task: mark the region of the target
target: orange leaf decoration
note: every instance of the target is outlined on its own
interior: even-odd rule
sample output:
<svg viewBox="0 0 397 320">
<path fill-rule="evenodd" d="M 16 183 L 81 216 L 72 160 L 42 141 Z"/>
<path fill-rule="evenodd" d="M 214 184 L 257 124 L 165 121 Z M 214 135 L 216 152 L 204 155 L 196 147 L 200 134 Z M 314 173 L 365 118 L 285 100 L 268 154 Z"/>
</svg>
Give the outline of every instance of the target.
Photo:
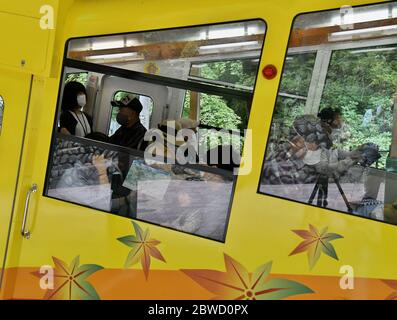
<svg viewBox="0 0 397 320">
<path fill-rule="evenodd" d="M 316 264 L 322 252 L 338 261 L 338 257 L 334 248 L 330 241 L 338 239 L 344 237 L 340 235 L 335 233 L 327 233 L 328 229 L 326 226 L 320 233 L 317 228 L 310 224 L 309 226 L 309 230 L 291 230 L 297 235 L 304 239 L 289 255 L 293 255 L 307 251 L 310 269 L 312 269 Z"/>
<path fill-rule="evenodd" d="M 53 256 L 53 261 L 55 266 L 53 274 L 53 279 L 49 279 L 53 282 L 53 288 L 47 289 L 44 299 L 49 300 L 99 300 L 100 298 L 93 286 L 85 280 L 94 273 L 104 268 L 98 265 L 92 264 L 80 265 L 79 260 L 79 256 L 73 259 L 69 267 L 64 261 L 63 261 Z M 35 277 L 42 278 L 46 276 L 38 271 L 32 273 Z"/>
<path fill-rule="evenodd" d="M 224 254 L 226 272 L 211 270 L 180 270 L 201 286 L 216 295 L 213 299 L 230 300 L 270 300 L 281 299 L 292 295 L 308 293 L 313 293 L 311 289 L 297 282 L 285 279 L 268 279 L 271 270 L 272 262 L 267 263 L 257 268 L 253 274 L 249 274 L 245 267 L 229 256 Z"/>
<path fill-rule="evenodd" d="M 384 283 L 395 291 L 390 294 L 385 300 L 397 300 L 397 281 L 395 280 L 383 280 Z"/>
<path fill-rule="evenodd" d="M 144 233 L 138 224 L 132 221 L 133 226 L 135 231 L 135 235 L 131 235 L 119 238 L 117 239 L 124 244 L 132 248 L 130 252 L 127 257 L 125 264 L 125 269 L 141 261 L 141 263 L 146 279 L 148 278 L 150 268 L 151 258 L 152 257 L 161 261 L 166 262 L 160 251 L 155 247 L 160 244 L 160 241 L 150 238 L 150 233 L 148 228 Z"/>
</svg>

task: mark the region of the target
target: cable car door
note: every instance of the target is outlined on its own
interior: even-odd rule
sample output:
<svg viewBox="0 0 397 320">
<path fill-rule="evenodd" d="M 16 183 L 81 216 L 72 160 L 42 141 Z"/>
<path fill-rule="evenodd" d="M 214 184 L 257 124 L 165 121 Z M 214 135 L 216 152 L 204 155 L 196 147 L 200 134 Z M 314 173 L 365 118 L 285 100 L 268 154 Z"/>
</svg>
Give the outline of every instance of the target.
<svg viewBox="0 0 397 320">
<path fill-rule="evenodd" d="M 75 147 L 75 143 L 95 144 L 96 141 L 58 134 L 57 98 L 64 93 L 55 94 L 59 89 L 59 79 L 53 78 L 33 79 L 30 107 L 24 144 L 24 151 L 21 163 L 21 177 L 15 203 L 15 213 L 11 229 L 6 267 L 7 275 L 4 281 L 5 299 L 101 299 L 103 292 L 97 291 L 94 283 L 87 282 L 85 278 L 105 268 L 119 269 L 124 267 L 125 249 L 118 239 L 131 233 L 131 222 L 127 219 L 132 217 L 106 213 L 101 201 L 94 201 L 90 204 L 72 202 L 67 199 L 61 200 L 51 193 L 51 176 L 57 168 L 68 163 L 63 163 L 62 156 L 58 157 L 62 164 L 54 166 L 54 159 L 59 147 L 58 141 L 64 139 L 66 144 L 72 146 L 66 151 L 70 159 L 75 158 L 74 151 L 78 151 L 85 146 Z M 2 164 L 17 167 L 19 153 L 22 141 L 23 123 L 19 124 L 17 129 L 0 138 L 2 150 L 6 147 L 5 138 L 14 141 L 18 132 L 18 145 L 11 146 L 16 152 L 15 160 L 1 155 Z M 80 194 L 79 187 L 73 188 L 73 196 L 78 196 L 81 201 L 94 198 L 101 194 L 102 185 L 86 187 Z M 27 113 L 21 109 L 14 111 L 15 115 L 21 118 Z M 10 185 L 9 205 L 11 209 L 13 190 Z M 11 105 L 10 95 L 6 94 L 4 103 Z M 61 176 L 67 180 L 69 175 L 66 168 Z M 14 94 L 20 100 L 22 96 L 19 85 L 18 95 Z M 13 118 L 6 113 L 7 121 Z M 87 149 L 81 155 L 85 157 Z M 104 292 L 112 291 L 107 288 Z M 6 172 L 10 175 L 11 169 Z M 94 148 L 94 145 L 86 148 Z"/>
<path fill-rule="evenodd" d="M 57 277 L 60 269 L 67 268 L 72 261 L 74 266 L 70 268 L 77 271 L 79 267 L 91 266 L 95 271 L 101 269 L 105 261 L 113 261 L 113 255 L 107 242 L 115 237 L 113 228 L 125 219 L 80 206 L 46 197 L 44 190 L 54 124 L 59 86 L 59 79 L 53 78 L 33 78 L 31 96 L 25 134 L 18 187 L 9 240 L 7 260 L 5 266 L 7 271 L 3 283 L 3 298 L 8 299 L 37 299 L 50 298 L 46 295 L 52 287 L 57 299 L 97 299 L 96 291 L 90 287 L 78 293 L 73 290 L 81 285 L 76 276 L 77 284 L 70 282 L 70 290 L 62 291 L 57 286 L 62 277 Z M 5 76 L 1 73 L 0 86 L 5 102 L 5 126 L 0 141 L 1 150 L 7 149 L 7 153 L 0 153 L 0 162 L 6 169 L 6 180 L 0 179 L 2 207 L 11 212 L 21 148 L 29 85 L 29 78 Z M 8 213 L 8 218 L 1 217 L 2 221 L 1 247 L 3 251 L 10 219 Z M 83 281 L 82 286 L 90 286 Z M 15 106 L 11 103 L 16 97 Z"/>
<path fill-rule="evenodd" d="M 16 188 L 20 181 L 20 166 L 21 156 L 23 151 L 22 147 L 27 113 L 29 108 L 31 79 L 30 75 L 2 69 L 0 71 L 0 165 L 2 169 L 0 180 L 0 258 L 1 264 L 0 275 L 2 280 L 4 267 L 7 251 L 7 245 L 9 234 L 16 198 Z M 3 296 L 3 292 L 3 281 L 0 281 L 1 292 Z"/>
</svg>

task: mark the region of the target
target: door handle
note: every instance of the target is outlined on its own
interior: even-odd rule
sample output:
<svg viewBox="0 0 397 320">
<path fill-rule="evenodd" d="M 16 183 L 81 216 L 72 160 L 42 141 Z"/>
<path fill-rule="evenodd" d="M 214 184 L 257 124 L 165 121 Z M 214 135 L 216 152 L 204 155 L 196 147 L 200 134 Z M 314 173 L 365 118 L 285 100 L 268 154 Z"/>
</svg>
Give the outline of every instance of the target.
<svg viewBox="0 0 397 320">
<path fill-rule="evenodd" d="M 28 191 L 26 197 L 24 210 L 24 214 L 22 224 L 21 234 L 25 239 L 29 239 L 30 237 L 30 231 L 28 230 L 26 230 L 26 226 L 29 208 L 29 206 L 31 195 L 37 191 L 37 184 L 33 184 L 31 188 Z"/>
</svg>

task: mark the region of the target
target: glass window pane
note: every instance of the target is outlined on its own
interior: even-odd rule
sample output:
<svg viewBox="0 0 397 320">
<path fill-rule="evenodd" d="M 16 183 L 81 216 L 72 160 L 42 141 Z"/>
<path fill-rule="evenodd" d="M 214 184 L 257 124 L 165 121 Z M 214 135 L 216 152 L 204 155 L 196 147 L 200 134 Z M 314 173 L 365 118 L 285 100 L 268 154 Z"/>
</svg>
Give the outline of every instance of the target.
<svg viewBox="0 0 397 320">
<path fill-rule="evenodd" d="M 316 57 L 316 52 L 311 52 L 309 53 L 289 54 L 286 59 L 282 79 L 280 91 L 279 95 L 287 97 L 294 95 L 306 98 L 308 94 L 309 89 Z"/>
<path fill-rule="evenodd" d="M 257 67 L 259 61 L 258 57 L 253 59 L 247 59 L 224 61 L 220 61 L 196 63 L 192 63 L 190 75 L 191 80 L 196 78 L 201 81 L 208 80 L 213 80 L 208 83 L 221 84 L 225 84 L 240 89 L 252 91 L 255 83 Z"/>
<path fill-rule="evenodd" d="M 393 112 L 394 96 L 396 89 L 397 61 L 397 46 L 375 46 L 334 51 L 331 60 L 327 75 L 327 79 L 321 101 L 320 110 L 328 107 L 339 106 L 344 114 L 344 125 L 335 142 L 342 148 L 349 150 L 370 140 L 378 145 L 382 156 L 373 166 L 385 170 L 386 160 L 392 140 Z"/>
<path fill-rule="evenodd" d="M 259 190 L 262 193 L 389 223 L 397 224 L 397 114 L 396 110 L 397 64 L 397 49 L 395 17 L 397 2 L 350 8 L 348 15 L 342 15 L 340 10 L 306 14 L 297 17 L 294 23 L 279 94 L 275 108 Z M 314 52 L 304 56 L 307 51 Z"/>
<path fill-rule="evenodd" d="M 308 95 L 314 68 L 316 56 L 315 52 L 304 53 L 288 54 L 285 63 L 284 70 L 281 81 L 280 90 L 277 98 L 275 112 L 274 110 L 271 136 L 269 142 L 272 147 L 275 142 L 286 141 L 288 134 L 288 129 L 292 124 L 296 117 L 305 113 L 306 105 L 308 102 Z"/>
<path fill-rule="evenodd" d="M 127 149 L 75 137 L 59 135 L 55 142 L 51 165 L 51 169 L 45 194 L 50 197 L 82 205 L 88 207 L 126 217 L 142 220 L 181 231 L 224 242 L 234 178 L 232 174 L 209 169 L 205 171 L 201 168 L 189 167 L 157 163 L 148 164 L 141 155 L 133 153 Z"/>
<path fill-rule="evenodd" d="M 253 58 L 249 64 L 251 69 L 256 70 L 259 64 L 259 56 L 264 41 L 265 25 L 263 21 L 257 20 L 240 22 L 183 28 L 145 32 L 139 32 L 122 35 L 95 37 L 71 40 L 69 44 L 68 58 L 98 64 L 116 66 L 130 70 L 180 79 L 187 79 L 191 70 L 185 70 L 185 62 L 196 61 L 205 62 L 205 60 L 224 60 L 228 57 L 233 58 L 240 58 L 247 55 Z M 232 80 L 231 84 L 238 84 L 239 80 Z M 255 70 L 250 73 L 256 75 Z"/>
<path fill-rule="evenodd" d="M 142 220 L 180 231 L 219 241 L 225 240 L 236 170 L 239 165 L 245 130 L 247 126 L 255 82 L 258 71 L 266 27 L 262 20 L 175 29 L 76 39 L 70 41 L 64 68 L 58 104 L 58 116 L 55 123 L 44 195 L 83 206 L 129 218 Z M 79 123 L 92 129 L 90 134 L 76 134 Z M 204 65 L 202 78 L 197 70 L 200 64 Z"/>
</svg>

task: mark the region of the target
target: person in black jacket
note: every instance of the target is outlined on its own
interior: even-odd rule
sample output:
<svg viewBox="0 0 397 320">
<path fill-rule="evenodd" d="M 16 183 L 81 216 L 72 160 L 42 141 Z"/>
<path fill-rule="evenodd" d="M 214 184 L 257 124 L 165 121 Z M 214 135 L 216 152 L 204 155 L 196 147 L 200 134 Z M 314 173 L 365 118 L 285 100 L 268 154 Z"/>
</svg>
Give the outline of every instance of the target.
<svg viewBox="0 0 397 320">
<path fill-rule="evenodd" d="M 110 142 L 117 145 L 130 148 L 144 151 L 147 145 L 144 140 L 144 137 L 147 130 L 140 121 L 139 115 L 143 108 L 142 104 L 140 103 L 139 99 L 135 98 L 131 100 L 127 98 L 118 102 L 112 102 L 113 106 L 119 107 L 119 112 L 116 119 L 121 126 L 110 138 Z"/>
<path fill-rule="evenodd" d="M 81 83 L 74 81 L 71 82 L 68 82 L 65 86 L 64 91 L 61 108 L 62 108 L 62 112 L 60 118 L 60 127 L 59 131 L 64 134 L 74 135 L 80 137 L 84 137 L 92 132 L 92 118 L 82 110 L 86 104 L 86 89 Z"/>
<path fill-rule="evenodd" d="M 147 130 L 140 121 L 139 115 L 143 108 L 143 107 L 138 98 L 131 99 L 128 95 L 127 97 L 120 101 L 114 101 L 111 103 L 113 107 L 118 107 L 119 109 L 116 120 L 121 126 L 110 138 L 110 143 L 129 148 L 144 151 L 147 145 L 147 142 L 143 140 Z M 112 197 L 112 212 L 125 216 L 135 218 L 137 209 L 137 190 L 132 191 L 122 185 L 129 172 L 133 159 L 128 153 L 120 152 L 118 166 L 121 174 L 112 176 L 112 188 L 113 192 Z"/>
</svg>

